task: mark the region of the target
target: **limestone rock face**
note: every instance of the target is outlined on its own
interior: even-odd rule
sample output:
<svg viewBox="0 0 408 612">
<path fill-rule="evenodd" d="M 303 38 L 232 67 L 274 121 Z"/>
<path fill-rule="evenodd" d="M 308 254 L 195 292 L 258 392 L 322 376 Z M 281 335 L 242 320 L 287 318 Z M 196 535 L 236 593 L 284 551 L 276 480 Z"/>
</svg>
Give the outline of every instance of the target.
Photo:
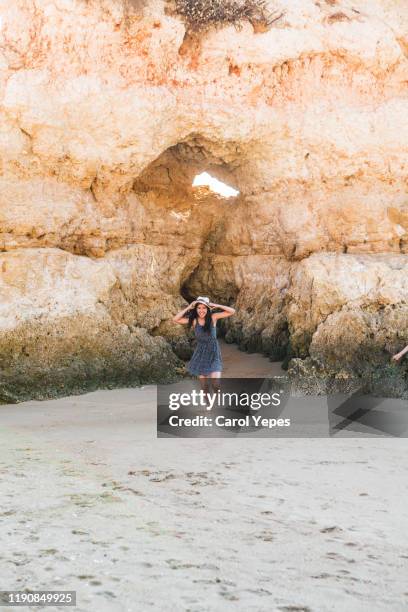
<svg viewBox="0 0 408 612">
<path fill-rule="evenodd" d="M 114 252 L 115 257 L 98 260 L 77 256 L 56 248 L 28 248 L 3 254 L 0 290 L 2 331 L 0 338 L 1 397 L 8 402 L 32 396 L 40 397 L 95 388 L 100 385 L 125 384 L 169 379 L 169 371 L 179 366 L 178 359 L 162 336 L 154 337 L 131 316 L 127 304 L 132 286 L 136 280 L 133 273 L 128 271 L 126 291 L 121 288 L 130 262 L 145 267 L 160 259 L 160 254 L 143 252 L 141 258 L 136 251 L 122 253 L 120 273 L 117 272 L 117 258 L 120 250 Z M 150 312 L 148 330 L 160 319 L 160 313 Z M 156 279 L 152 276 L 152 295 L 157 290 Z"/>
<path fill-rule="evenodd" d="M 408 306 L 406 299 L 408 289 L 407 262 L 406 256 L 393 254 L 365 255 L 319 254 L 311 256 L 299 264 L 293 274 L 287 313 L 292 347 L 295 353 L 306 358 L 306 364 L 302 364 L 303 372 L 299 372 L 296 360 L 292 365 L 292 375 L 299 385 L 299 377 L 304 385 L 310 373 L 310 367 L 314 368 L 313 379 L 327 379 L 328 387 L 322 386 L 327 390 L 341 390 L 346 382 L 363 389 L 385 394 L 406 395 L 406 365 L 402 369 L 390 364 L 390 356 L 408 344 Z"/>
<path fill-rule="evenodd" d="M 222 324 L 227 340 L 290 362 L 290 370 L 308 388 L 362 378 L 377 389 L 392 379 L 399 395 L 406 393 L 406 367 L 390 366 L 389 355 L 407 343 L 408 176 L 408 9 L 405 0 L 269 0 L 269 11 L 281 17 L 262 28 L 249 22 L 191 32 L 171 0 L 17 0 L 13 3 L 0 0 L 0 195 L 1 387 L 4 398 L 42 397 L 103 385 L 158 381 L 178 375 L 190 346 L 184 329 L 172 323 L 172 315 L 199 292 L 236 306 L 237 315 Z M 238 198 L 226 199 L 191 184 L 195 175 L 205 170 L 239 190 Z"/>
</svg>

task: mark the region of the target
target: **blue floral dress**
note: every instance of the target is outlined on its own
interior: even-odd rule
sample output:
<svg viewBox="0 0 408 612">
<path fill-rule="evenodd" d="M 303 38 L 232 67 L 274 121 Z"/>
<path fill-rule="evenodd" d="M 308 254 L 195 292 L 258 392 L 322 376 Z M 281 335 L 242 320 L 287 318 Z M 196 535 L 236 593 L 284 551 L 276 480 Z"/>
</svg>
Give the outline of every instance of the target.
<svg viewBox="0 0 408 612">
<path fill-rule="evenodd" d="M 211 325 L 211 333 L 206 332 L 203 325 L 200 325 L 197 320 L 195 327 L 195 336 L 197 340 L 197 345 L 191 358 L 187 365 L 189 372 L 193 375 L 207 375 L 216 371 L 222 371 L 223 366 L 221 352 L 217 338 L 216 327 L 212 322 Z"/>
</svg>

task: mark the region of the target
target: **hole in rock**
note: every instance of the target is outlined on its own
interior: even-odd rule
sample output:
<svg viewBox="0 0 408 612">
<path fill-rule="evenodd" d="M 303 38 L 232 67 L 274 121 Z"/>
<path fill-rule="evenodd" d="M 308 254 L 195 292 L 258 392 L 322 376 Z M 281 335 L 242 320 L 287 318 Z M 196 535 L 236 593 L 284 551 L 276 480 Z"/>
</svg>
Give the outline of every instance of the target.
<svg viewBox="0 0 408 612">
<path fill-rule="evenodd" d="M 192 184 L 193 187 L 204 186 L 208 186 L 210 190 L 226 198 L 235 197 L 239 195 L 239 191 L 212 176 L 207 172 L 203 172 L 197 175 L 196 175 Z"/>
</svg>

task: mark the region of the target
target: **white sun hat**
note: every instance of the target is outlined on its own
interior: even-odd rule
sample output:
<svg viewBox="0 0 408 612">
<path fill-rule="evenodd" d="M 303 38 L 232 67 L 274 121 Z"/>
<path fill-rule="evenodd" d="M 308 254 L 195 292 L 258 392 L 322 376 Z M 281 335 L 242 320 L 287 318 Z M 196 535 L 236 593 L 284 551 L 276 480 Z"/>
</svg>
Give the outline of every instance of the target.
<svg viewBox="0 0 408 612">
<path fill-rule="evenodd" d="M 195 301 L 198 303 L 201 303 L 209 307 L 210 307 L 210 300 L 208 297 L 198 296 Z"/>
</svg>

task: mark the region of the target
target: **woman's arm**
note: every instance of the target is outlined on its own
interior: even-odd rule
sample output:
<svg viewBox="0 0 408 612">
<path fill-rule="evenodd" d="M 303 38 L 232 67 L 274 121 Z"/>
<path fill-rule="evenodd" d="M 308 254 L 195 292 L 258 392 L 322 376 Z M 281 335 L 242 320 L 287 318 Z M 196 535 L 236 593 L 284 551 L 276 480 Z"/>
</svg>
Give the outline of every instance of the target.
<svg viewBox="0 0 408 612">
<path fill-rule="evenodd" d="M 223 313 L 215 313 L 211 316 L 216 320 L 232 316 L 236 313 L 235 309 L 231 307 L 213 303 L 209 303 L 210 307 L 215 308 L 219 308 L 223 309 Z"/>
<path fill-rule="evenodd" d="M 177 313 L 173 318 L 173 322 L 181 324 L 187 324 L 189 320 L 188 317 L 184 316 L 186 312 L 192 309 L 196 303 L 196 301 L 194 301 L 185 308 Z"/>
<path fill-rule="evenodd" d="M 408 352 L 408 345 L 398 353 L 393 356 L 392 359 L 396 361 L 398 361 L 404 354 Z"/>
</svg>

